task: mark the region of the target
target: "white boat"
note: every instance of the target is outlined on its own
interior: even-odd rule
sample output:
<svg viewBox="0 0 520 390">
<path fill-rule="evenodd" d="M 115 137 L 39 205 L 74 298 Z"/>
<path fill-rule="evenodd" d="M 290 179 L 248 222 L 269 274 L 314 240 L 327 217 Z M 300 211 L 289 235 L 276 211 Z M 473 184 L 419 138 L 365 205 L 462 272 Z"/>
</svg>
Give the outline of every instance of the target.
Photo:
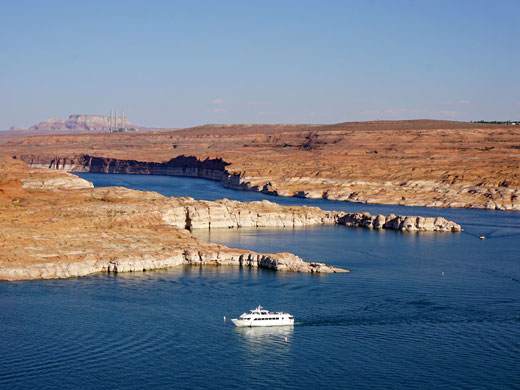
<svg viewBox="0 0 520 390">
<path fill-rule="evenodd" d="M 275 326 L 294 325 L 294 317 L 288 313 L 284 312 L 270 312 L 259 305 L 257 308 L 253 309 L 248 313 L 244 313 L 237 319 L 230 320 L 238 327 L 258 327 Z"/>
</svg>

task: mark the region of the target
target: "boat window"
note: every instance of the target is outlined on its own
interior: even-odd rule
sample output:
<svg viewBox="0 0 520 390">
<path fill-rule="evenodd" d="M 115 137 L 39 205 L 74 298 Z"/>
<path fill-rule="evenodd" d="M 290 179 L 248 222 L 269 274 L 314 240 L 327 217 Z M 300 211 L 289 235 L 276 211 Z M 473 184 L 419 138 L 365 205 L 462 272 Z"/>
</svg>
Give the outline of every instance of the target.
<svg viewBox="0 0 520 390">
<path fill-rule="evenodd" d="M 289 316 L 289 319 L 294 319 L 294 317 L 293 316 Z"/>
</svg>

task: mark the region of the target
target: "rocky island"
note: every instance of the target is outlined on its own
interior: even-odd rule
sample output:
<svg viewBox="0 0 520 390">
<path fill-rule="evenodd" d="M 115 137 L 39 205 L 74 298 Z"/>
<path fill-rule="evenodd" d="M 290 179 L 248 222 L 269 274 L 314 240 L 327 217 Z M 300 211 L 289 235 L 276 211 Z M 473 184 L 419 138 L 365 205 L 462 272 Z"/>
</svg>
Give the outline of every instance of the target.
<svg viewBox="0 0 520 390">
<path fill-rule="evenodd" d="M 202 242 L 191 234 L 190 229 L 257 227 L 263 226 L 280 227 L 309 226 L 323 224 L 340 224 L 357 227 L 409 231 L 461 231 L 460 226 L 443 218 L 435 218 L 371 215 L 367 213 L 350 213 L 326 211 L 313 207 L 285 207 L 267 201 L 246 203 L 224 199 L 216 202 L 194 200 L 190 198 L 169 198 L 153 192 L 137 191 L 119 187 L 93 188 L 91 183 L 63 171 L 27 167 L 26 163 L 8 158 L 0 158 L 0 239 L 0 280 L 44 279 L 83 276 L 98 272 L 141 271 L 187 264 L 198 265 L 227 265 L 267 268 L 286 271 L 327 273 L 347 271 L 317 262 L 307 262 L 289 253 L 263 254 Z"/>
</svg>

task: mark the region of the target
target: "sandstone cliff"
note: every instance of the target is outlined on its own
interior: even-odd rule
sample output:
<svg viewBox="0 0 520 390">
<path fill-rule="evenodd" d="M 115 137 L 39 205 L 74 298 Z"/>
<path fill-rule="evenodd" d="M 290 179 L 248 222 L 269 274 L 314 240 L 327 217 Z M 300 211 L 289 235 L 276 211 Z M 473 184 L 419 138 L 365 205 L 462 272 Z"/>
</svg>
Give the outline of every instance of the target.
<svg viewBox="0 0 520 390">
<path fill-rule="evenodd" d="M 200 160 L 192 156 L 179 156 L 162 163 L 97 157 L 82 155 L 70 157 L 47 157 L 35 155 L 18 155 L 17 158 L 28 163 L 33 167 L 59 169 L 74 172 L 137 174 L 149 174 L 196 177 L 219 181 L 223 186 L 234 189 L 255 191 L 277 196 L 293 196 L 314 199 L 322 198 L 332 200 L 362 203 L 398 204 L 412 206 L 432 207 L 477 208 L 507 210 L 520 210 L 520 188 L 496 187 L 452 183 L 446 184 L 423 181 L 414 181 L 398 182 L 386 181 L 382 183 L 362 181 L 353 182 L 327 179 L 318 179 L 307 177 L 272 179 L 268 177 L 253 177 L 240 173 L 232 173 L 227 167 L 231 164 L 220 158 L 208 158 Z M 300 187 L 313 188 L 306 190 L 293 190 Z M 429 198 L 428 192 L 436 194 L 433 199 Z"/>
<path fill-rule="evenodd" d="M 47 166 L 54 160 L 71 160 L 83 155 L 96 156 L 105 160 L 103 168 L 106 172 L 138 169 L 144 173 L 165 170 L 171 174 L 210 176 L 229 187 L 263 192 L 281 196 L 296 196 L 368 203 L 397 204 L 414 206 L 483 208 L 502 210 L 520 210 L 520 128 L 512 126 L 424 120 L 411 121 L 384 121 L 341 123 L 332 125 L 208 125 L 184 130 L 134 134 L 84 134 L 61 136 L 12 137 L 8 142 L 0 143 L 0 154 L 24 156 Z M 226 163 L 223 173 L 216 169 L 205 172 L 192 166 L 168 165 L 170 160 L 189 155 L 199 162 L 220 159 Z M 129 165 L 129 161 L 135 161 L 134 167 Z M 84 169 L 90 169 L 88 165 L 82 165 Z"/>
<path fill-rule="evenodd" d="M 190 234 L 190 230 L 199 228 L 282 227 L 310 226 L 324 224 L 340 224 L 357 227 L 409 231 L 459 231 L 461 226 L 441 218 L 431 218 L 396 216 L 372 216 L 367 213 L 350 213 L 326 211 L 313 207 L 285 207 L 268 201 L 245 203 L 225 199 L 215 202 L 195 200 L 191 198 L 168 198 L 153 192 L 135 191 L 119 187 L 92 188 L 92 184 L 73 175 L 57 170 L 28 168 L 22 161 L 0 158 L 0 280 L 17 280 L 82 276 L 97 272 L 140 271 L 186 264 L 205 265 L 229 265 L 268 268 L 287 271 L 328 273 L 346 271 L 317 262 L 306 262 L 291 254 L 261 254 L 202 242 Z"/>
<path fill-rule="evenodd" d="M 178 228 L 195 229 L 258 227 L 301 227 L 321 225 L 343 225 L 354 227 L 408 231 L 458 232 L 462 230 L 460 225 L 441 217 L 399 216 L 391 214 L 387 216 L 381 215 L 373 216 L 369 213 L 352 213 L 333 211 L 326 211 L 316 207 L 299 207 L 282 206 L 266 200 L 255 202 L 242 202 L 225 199 L 214 201 L 202 201 L 189 198 L 169 198 L 169 208 L 163 212 L 163 221 Z"/>
<path fill-rule="evenodd" d="M 428 218 L 413 216 L 378 215 L 373 217 L 368 213 L 327 212 L 317 208 L 303 207 L 284 207 L 267 201 L 246 203 L 224 200 L 215 202 L 197 201 L 190 198 L 184 198 L 184 207 L 174 205 L 172 209 L 165 212 L 173 226 L 190 228 L 240 227 L 293 227 L 326 224 L 337 224 L 350 226 L 407 231 L 462 231 L 461 227 L 457 224 L 440 217 L 436 218 Z M 144 162 L 103 158 L 82 155 L 77 157 L 68 159 L 56 158 L 45 164 L 40 158 L 32 156 L 18 156 L 33 167 L 79 172 L 145 174 L 154 174 L 197 177 L 221 181 L 225 185 L 240 189 L 240 176 L 227 174 L 226 169 L 227 163 L 218 158 L 201 161 L 193 157 L 179 156 L 164 163 Z"/>
<path fill-rule="evenodd" d="M 310 263 L 290 254 L 261 254 L 202 242 L 191 235 L 189 231 L 166 221 L 164 215 L 179 205 L 179 200 L 162 196 L 156 193 L 129 190 L 124 188 L 94 189 L 92 184 L 73 175 L 51 170 L 29 169 L 24 163 L 0 157 L 0 280 L 17 280 L 58 278 L 82 276 L 97 272 L 142 271 L 185 264 L 204 265 L 227 265 L 268 268 L 286 271 L 327 273 L 347 271 L 315 262 Z"/>
</svg>

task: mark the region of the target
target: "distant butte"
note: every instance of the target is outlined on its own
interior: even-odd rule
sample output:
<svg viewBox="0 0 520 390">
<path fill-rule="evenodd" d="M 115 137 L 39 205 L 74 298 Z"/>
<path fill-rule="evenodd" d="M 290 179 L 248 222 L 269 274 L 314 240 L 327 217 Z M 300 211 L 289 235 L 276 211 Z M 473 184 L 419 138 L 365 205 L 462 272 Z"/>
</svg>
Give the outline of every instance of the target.
<svg viewBox="0 0 520 390">
<path fill-rule="evenodd" d="M 54 131 L 85 132 L 90 132 L 107 131 L 110 127 L 110 117 L 101 115 L 73 114 L 66 120 L 51 118 L 29 127 L 27 131 L 34 132 L 50 132 Z M 143 127 L 137 126 L 129 122 L 127 118 L 125 118 L 123 127 L 128 128 L 133 128 L 144 129 Z M 22 130 L 13 126 L 12 126 L 10 130 Z M 117 120 L 121 121 L 121 117 Z"/>
</svg>

